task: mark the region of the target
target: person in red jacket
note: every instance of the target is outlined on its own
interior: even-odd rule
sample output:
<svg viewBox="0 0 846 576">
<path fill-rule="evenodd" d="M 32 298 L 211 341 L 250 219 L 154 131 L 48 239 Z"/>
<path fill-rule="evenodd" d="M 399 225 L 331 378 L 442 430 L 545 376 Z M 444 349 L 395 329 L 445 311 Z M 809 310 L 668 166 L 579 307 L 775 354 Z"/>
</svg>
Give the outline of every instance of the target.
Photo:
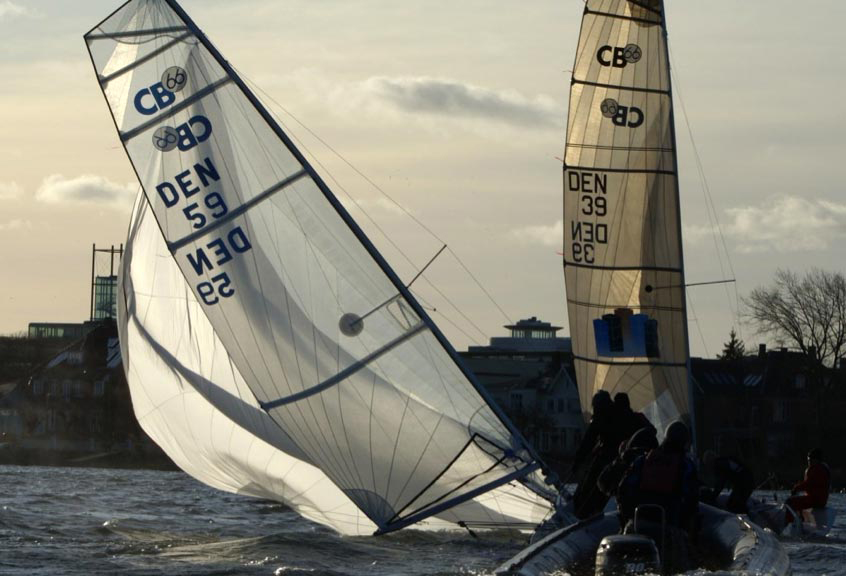
<svg viewBox="0 0 846 576">
<path fill-rule="evenodd" d="M 828 465 L 824 462 L 821 449 L 816 448 L 807 453 L 808 466 L 805 471 L 804 480 L 795 484 L 791 491 L 791 496 L 785 503 L 798 513 L 805 509 L 822 508 L 826 506 L 831 484 L 831 474 Z M 804 491 L 804 495 L 797 494 Z M 788 517 L 788 521 L 793 519 Z"/>
</svg>

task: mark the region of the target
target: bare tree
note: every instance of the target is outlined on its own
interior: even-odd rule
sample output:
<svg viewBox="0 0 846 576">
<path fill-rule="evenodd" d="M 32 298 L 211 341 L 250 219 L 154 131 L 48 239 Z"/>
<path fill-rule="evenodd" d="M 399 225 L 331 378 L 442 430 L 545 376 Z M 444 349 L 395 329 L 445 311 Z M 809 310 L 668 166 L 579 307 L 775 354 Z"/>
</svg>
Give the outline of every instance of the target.
<svg viewBox="0 0 846 576">
<path fill-rule="evenodd" d="M 846 344 L 846 278 L 839 273 L 813 269 L 801 278 L 792 271 L 777 270 L 773 286 L 755 288 L 743 302 L 747 310 L 745 314 L 760 334 L 767 335 L 785 344 L 791 344 L 806 354 L 815 358 L 819 363 L 831 366 L 838 360 Z"/>
</svg>

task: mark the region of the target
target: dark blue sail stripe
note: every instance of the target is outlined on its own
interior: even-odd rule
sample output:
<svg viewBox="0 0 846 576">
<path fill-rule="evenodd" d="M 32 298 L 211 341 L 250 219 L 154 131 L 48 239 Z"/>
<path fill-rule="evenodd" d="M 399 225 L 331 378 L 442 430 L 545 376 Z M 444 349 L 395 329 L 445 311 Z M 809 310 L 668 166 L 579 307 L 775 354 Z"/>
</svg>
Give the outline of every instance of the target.
<svg viewBox="0 0 846 576">
<path fill-rule="evenodd" d="M 173 253 L 185 246 L 208 234 L 223 225 L 244 214 L 251 208 L 277 192 L 293 184 L 309 174 L 305 170 L 301 170 L 296 173 L 288 177 L 242 204 L 208 226 L 176 241 L 168 242 L 168 249 Z"/>
<path fill-rule="evenodd" d="M 187 38 L 193 35 L 189 32 L 175 38 L 153 51 L 143 57 L 136 60 L 132 63 L 106 76 L 99 76 L 99 83 L 105 84 L 151 60 L 172 47 L 180 43 Z"/>
<path fill-rule="evenodd" d="M 189 107 L 196 102 L 209 95 L 232 81 L 231 77 L 226 77 L 198 91 L 188 98 L 168 108 L 167 111 L 144 123 L 131 130 L 120 134 L 121 140 L 125 143 L 137 136 Z"/>
</svg>

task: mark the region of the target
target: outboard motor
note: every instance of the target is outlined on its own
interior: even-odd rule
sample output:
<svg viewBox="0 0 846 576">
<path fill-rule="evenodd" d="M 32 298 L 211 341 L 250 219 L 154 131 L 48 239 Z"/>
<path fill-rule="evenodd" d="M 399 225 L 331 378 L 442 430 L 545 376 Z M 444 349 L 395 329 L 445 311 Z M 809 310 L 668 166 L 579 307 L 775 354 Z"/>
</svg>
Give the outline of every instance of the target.
<svg viewBox="0 0 846 576">
<path fill-rule="evenodd" d="M 634 534 L 608 536 L 603 538 L 596 553 L 595 576 L 621 576 L 651 574 L 660 574 L 662 569 L 658 550 L 654 541 L 646 536 Z"/>
</svg>

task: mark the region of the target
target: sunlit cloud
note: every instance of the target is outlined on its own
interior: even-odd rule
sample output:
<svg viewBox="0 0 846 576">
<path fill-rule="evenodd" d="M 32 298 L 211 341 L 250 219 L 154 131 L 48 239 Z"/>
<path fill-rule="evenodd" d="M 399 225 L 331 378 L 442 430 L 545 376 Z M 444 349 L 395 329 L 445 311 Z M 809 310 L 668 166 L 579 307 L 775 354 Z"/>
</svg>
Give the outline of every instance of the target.
<svg viewBox="0 0 846 576">
<path fill-rule="evenodd" d="M 83 175 L 72 179 L 68 179 L 61 175 L 57 174 L 46 178 L 36 193 L 36 201 L 52 204 L 93 204 L 102 207 L 127 211 L 131 209 L 138 188 L 137 184 L 120 184 L 114 183 L 102 177 L 93 175 Z"/>
<path fill-rule="evenodd" d="M 560 248 L 563 243 L 563 221 L 559 220 L 550 226 L 532 226 L 511 230 L 508 236 L 519 243 L 530 245 L 538 245 L 556 247 Z"/>
<path fill-rule="evenodd" d="M 724 229 L 734 242 L 739 252 L 761 252 L 766 251 L 795 252 L 826 249 L 835 241 L 846 235 L 846 205 L 829 201 L 786 196 L 768 200 L 758 206 L 749 206 L 734 208 L 727 210 L 730 222 Z"/>
<path fill-rule="evenodd" d="M 524 126 L 558 128 L 562 120 L 560 107 L 556 101 L 546 96 L 528 98 L 516 91 L 499 91 L 449 80 L 420 77 L 372 77 L 361 84 L 365 91 L 405 112 L 429 114 L 461 118 L 484 119 Z"/>
<path fill-rule="evenodd" d="M 19 230 L 28 230 L 33 228 L 32 222 L 28 220 L 15 219 L 5 222 L 0 222 L 0 232 L 14 231 Z"/>
<path fill-rule="evenodd" d="M 8 200 L 15 199 L 21 196 L 22 192 L 21 187 L 17 183 L 13 182 L 0 182 L 0 200 Z"/>
<path fill-rule="evenodd" d="M 30 9 L 21 5 L 18 3 L 11 0 L 0 0 L 0 20 L 8 17 L 23 16 L 29 16 L 34 15 L 34 12 Z"/>
</svg>

